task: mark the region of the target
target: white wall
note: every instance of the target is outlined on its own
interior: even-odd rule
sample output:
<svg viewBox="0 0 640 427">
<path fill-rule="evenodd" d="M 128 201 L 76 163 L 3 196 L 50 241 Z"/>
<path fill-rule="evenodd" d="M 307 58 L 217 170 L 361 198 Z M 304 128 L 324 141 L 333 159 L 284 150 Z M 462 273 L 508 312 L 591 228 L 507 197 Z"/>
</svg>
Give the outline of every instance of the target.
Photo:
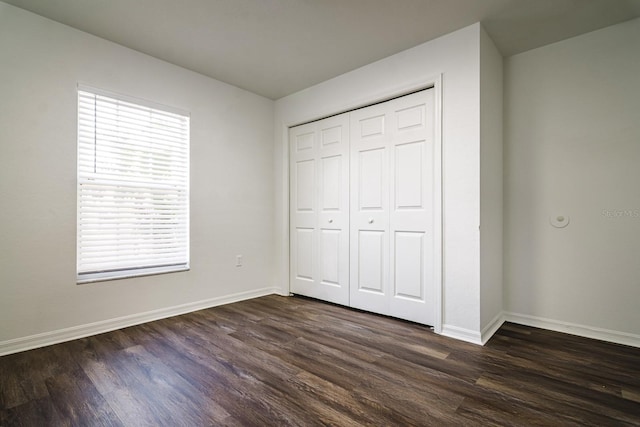
<svg viewBox="0 0 640 427">
<path fill-rule="evenodd" d="M 503 154 L 503 61 L 501 55 L 488 35 L 482 29 L 480 39 L 480 212 L 480 318 L 480 328 L 483 333 L 483 341 L 487 340 L 501 324 L 503 307 Z"/>
<path fill-rule="evenodd" d="M 573 330 L 580 334 L 640 345 L 640 153 L 640 18 L 508 58 L 505 63 L 505 154 L 506 158 L 505 197 L 505 261 L 506 309 L 514 314 L 516 320 L 561 330 Z M 568 215 L 571 221 L 566 228 L 556 229 L 549 224 L 549 217 Z"/>
<path fill-rule="evenodd" d="M 236 299 L 272 292 L 288 292 L 288 181 L 286 127 L 375 101 L 442 74 L 443 114 L 442 118 L 444 209 L 443 330 L 448 334 L 477 341 L 481 330 L 489 327 L 501 309 L 500 262 L 504 252 L 504 306 L 511 320 L 634 344 L 640 343 L 640 262 L 640 143 L 640 54 L 640 20 L 634 20 L 505 59 L 504 251 L 500 250 L 500 125 L 500 57 L 478 23 L 277 101 L 272 101 L 94 37 L 0 2 L 0 294 L 0 352 L 82 333 Z M 76 184 L 76 86 L 78 82 L 184 109 L 192 113 L 191 218 L 191 268 L 189 272 L 76 286 L 75 282 Z M 553 229 L 547 219 L 558 214 L 572 217 L 568 228 Z M 244 254 L 245 267 L 235 268 L 235 254 Z"/>
<path fill-rule="evenodd" d="M 288 187 L 287 126 L 297 124 L 370 103 L 419 84 L 432 77 L 442 74 L 443 107 L 442 120 L 443 129 L 444 273 L 444 297 L 443 331 L 478 342 L 480 321 L 479 296 L 479 226 L 480 204 L 479 198 L 480 156 L 480 86 L 479 82 L 480 66 L 480 25 L 476 24 L 371 64 L 276 101 L 275 138 L 275 155 L 276 220 L 275 224 L 277 267 L 275 281 L 284 292 L 288 292 Z"/>
<path fill-rule="evenodd" d="M 269 255 L 273 245 L 273 167 L 272 163 L 273 105 L 272 101 L 89 35 L 0 2 L 0 353 L 48 339 L 20 341 L 23 337 L 134 315 L 128 322 L 139 320 L 135 315 L 154 310 L 157 317 L 168 313 L 165 309 L 185 304 L 184 309 L 192 309 L 200 303 L 207 304 L 271 292 L 272 260 Z M 191 271 L 155 276 L 82 285 L 75 284 L 76 240 L 76 86 L 78 82 L 191 111 Z M 235 254 L 244 254 L 244 268 L 235 268 Z M 56 336 L 60 339 L 88 331 L 80 329 Z M 117 323 L 105 322 L 95 328 L 116 327 Z"/>
</svg>

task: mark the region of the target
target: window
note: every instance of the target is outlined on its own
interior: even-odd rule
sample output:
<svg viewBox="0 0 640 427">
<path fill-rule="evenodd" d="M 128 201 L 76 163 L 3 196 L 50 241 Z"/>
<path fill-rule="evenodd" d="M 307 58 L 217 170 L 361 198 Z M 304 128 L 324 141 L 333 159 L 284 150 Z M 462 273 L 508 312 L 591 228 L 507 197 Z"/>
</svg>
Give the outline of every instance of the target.
<svg viewBox="0 0 640 427">
<path fill-rule="evenodd" d="M 189 268 L 189 116 L 180 112 L 86 87 L 78 87 L 78 218 L 77 241 L 77 283 L 185 270 Z"/>
</svg>

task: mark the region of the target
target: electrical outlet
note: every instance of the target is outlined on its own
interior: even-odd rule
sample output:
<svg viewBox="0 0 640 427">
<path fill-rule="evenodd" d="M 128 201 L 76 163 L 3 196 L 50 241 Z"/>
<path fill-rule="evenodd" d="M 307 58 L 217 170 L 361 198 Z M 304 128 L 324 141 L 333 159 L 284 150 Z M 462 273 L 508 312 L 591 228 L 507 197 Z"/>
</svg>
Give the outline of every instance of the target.
<svg viewBox="0 0 640 427">
<path fill-rule="evenodd" d="M 243 264 L 243 256 L 241 255 L 237 255 L 236 258 L 236 267 L 241 267 Z"/>
</svg>

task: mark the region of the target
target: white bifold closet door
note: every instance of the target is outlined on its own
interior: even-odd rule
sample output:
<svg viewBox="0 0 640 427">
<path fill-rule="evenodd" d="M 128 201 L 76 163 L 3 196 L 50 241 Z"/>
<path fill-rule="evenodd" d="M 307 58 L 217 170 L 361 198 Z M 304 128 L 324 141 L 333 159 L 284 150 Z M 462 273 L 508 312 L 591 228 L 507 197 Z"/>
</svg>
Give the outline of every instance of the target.
<svg viewBox="0 0 640 427">
<path fill-rule="evenodd" d="M 434 294 L 439 282 L 439 256 L 441 251 L 439 233 L 440 189 L 440 152 L 435 143 L 433 90 L 426 90 L 290 129 L 290 280 L 291 292 L 374 312 L 431 325 L 435 322 Z"/>
<path fill-rule="evenodd" d="M 291 292 L 349 306 L 349 144 L 349 113 L 336 116 L 296 127 L 290 129 L 290 246 L 291 250 L 290 269 Z"/>
<path fill-rule="evenodd" d="M 439 192 L 435 185 L 440 185 L 438 161 L 440 156 L 435 147 L 434 116 L 434 90 L 426 90 L 351 112 L 350 117 L 351 213 L 350 218 L 350 306 L 361 309 L 431 325 L 435 322 L 434 298 L 439 266 L 435 262 L 436 250 L 440 252 L 436 209 L 440 209 Z"/>
</svg>

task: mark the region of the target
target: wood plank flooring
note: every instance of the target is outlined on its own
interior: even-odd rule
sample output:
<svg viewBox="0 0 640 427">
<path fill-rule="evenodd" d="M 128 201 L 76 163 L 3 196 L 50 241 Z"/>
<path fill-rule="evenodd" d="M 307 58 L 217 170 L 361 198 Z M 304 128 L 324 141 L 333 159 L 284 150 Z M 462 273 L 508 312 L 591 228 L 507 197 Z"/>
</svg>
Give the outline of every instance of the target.
<svg viewBox="0 0 640 427">
<path fill-rule="evenodd" d="M 506 323 L 484 348 L 435 335 L 426 327 L 302 298 L 267 296 L 0 358 L 0 426 L 307 426 L 324 425 L 347 426 L 410 426 L 483 425 L 611 426 L 640 425 L 640 349 L 612 344 Z"/>
</svg>

